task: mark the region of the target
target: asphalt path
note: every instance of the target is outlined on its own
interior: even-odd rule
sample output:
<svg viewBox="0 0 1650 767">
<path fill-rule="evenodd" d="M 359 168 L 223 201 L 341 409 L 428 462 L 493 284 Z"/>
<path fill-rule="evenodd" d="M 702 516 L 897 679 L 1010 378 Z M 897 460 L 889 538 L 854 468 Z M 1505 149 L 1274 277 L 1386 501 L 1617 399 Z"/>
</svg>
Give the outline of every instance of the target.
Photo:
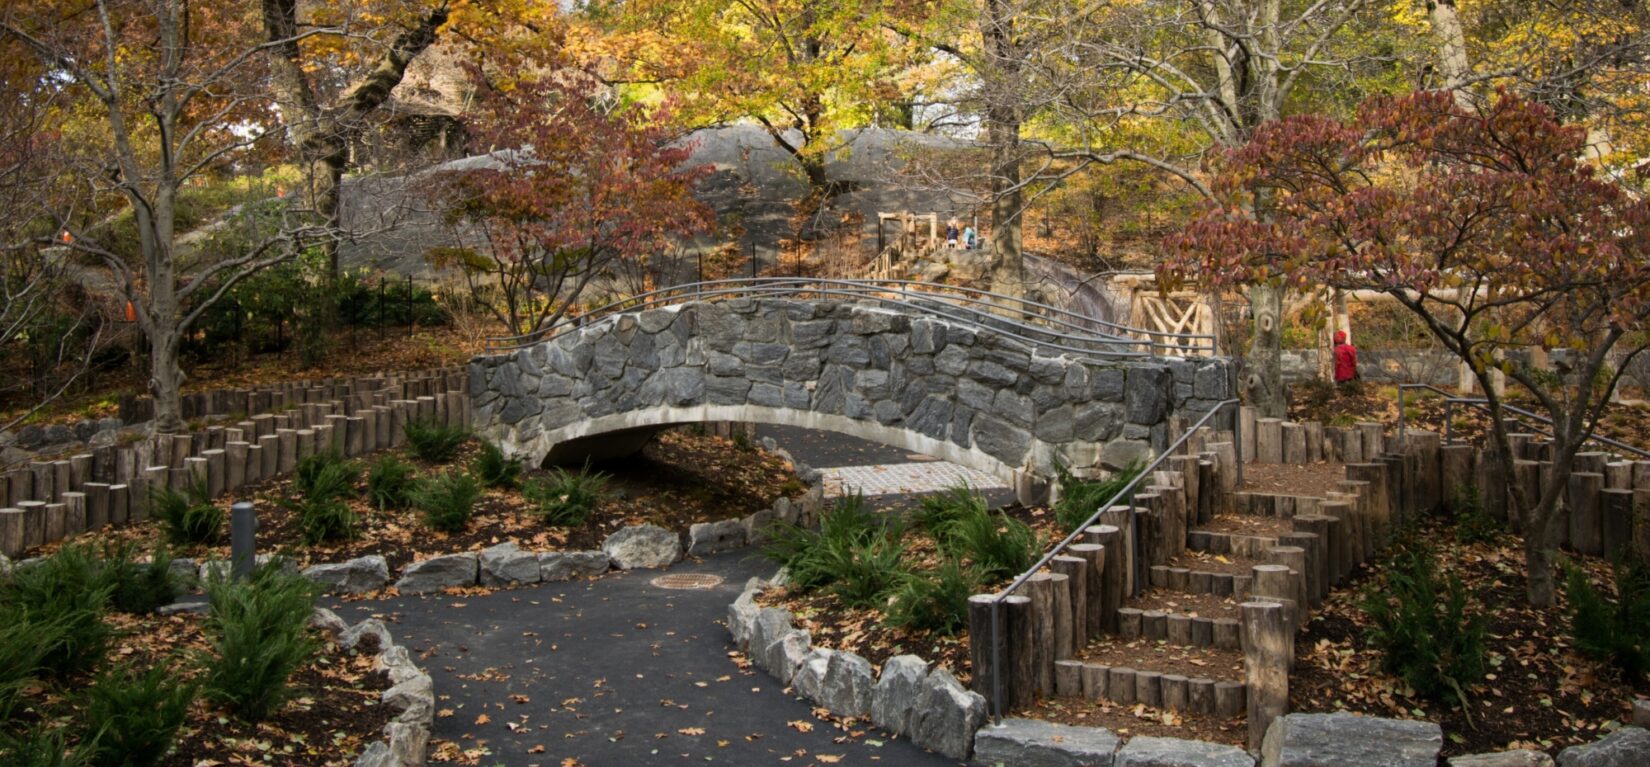
<svg viewBox="0 0 1650 767">
<path fill-rule="evenodd" d="M 460 596 L 433 595 L 335 603 L 330 606 L 349 622 L 379 616 L 434 680 L 437 697 L 431 763 L 516 767 L 591 767 L 714 763 L 737 765 L 955 765 L 952 761 L 862 724 L 848 731 L 814 713 L 810 704 L 787 693 L 775 678 L 753 667 L 743 668 L 726 628 L 727 609 L 750 577 L 771 575 L 776 568 L 749 548 L 658 570 L 611 572 L 598 578 Z M 774 436 L 800 460 L 819 466 L 910 461 L 906 452 L 841 436 L 795 430 Z M 713 587 L 689 590 L 667 589 L 652 582 L 663 574 L 703 574 L 722 579 Z"/>
</svg>

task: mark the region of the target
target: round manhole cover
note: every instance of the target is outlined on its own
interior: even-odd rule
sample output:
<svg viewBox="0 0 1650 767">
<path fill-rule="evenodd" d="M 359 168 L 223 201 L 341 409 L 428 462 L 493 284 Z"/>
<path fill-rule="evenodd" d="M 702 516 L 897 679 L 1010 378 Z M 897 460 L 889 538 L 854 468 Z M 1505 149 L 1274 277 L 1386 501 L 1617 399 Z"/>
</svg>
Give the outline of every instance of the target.
<svg viewBox="0 0 1650 767">
<path fill-rule="evenodd" d="M 721 584 L 724 579 L 719 576 L 705 574 L 685 573 L 683 574 L 670 574 L 657 577 L 651 581 L 652 585 L 662 588 L 681 590 L 700 590 L 713 588 Z"/>
</svg>

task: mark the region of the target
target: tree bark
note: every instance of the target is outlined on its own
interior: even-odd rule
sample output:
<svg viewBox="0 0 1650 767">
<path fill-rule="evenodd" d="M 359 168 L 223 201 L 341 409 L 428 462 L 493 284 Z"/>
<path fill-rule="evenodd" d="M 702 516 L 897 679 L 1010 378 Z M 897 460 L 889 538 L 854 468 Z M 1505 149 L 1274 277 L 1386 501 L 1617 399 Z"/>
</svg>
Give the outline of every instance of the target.
<svg viewBox="0 0 1650 767">
<path fill-rule="evenodd" d="M 1441 87 L 1453 92 L 1457 104 L 1465 110 L 1473 107 L 1472 95 L 1462 86 L 1472 71 L 1467 54 L 1464 31 L 1459 18 L 1455 0 L 1429 0 L 1427 5 L 1430 21 L 1437 44 L 1437 66 L 1442 79 Z"/>
<path fill-rule="evenodd" d="M 1247 400 L 1264 418 L 1286 418 L 1286 393 L 1282 382 L 1281 353 L 1282 287 L 1262 284 L 1250 287 L 1249 294 L 1253 317 L 1253 330 L 1244 360 L 1243 384 Z"/>
<path fill-rule="evenodd" d="M 992 292 L 1018 297 L 1024 294 L 1021 210 L 1023 206 L 1020 147 L 1021 113 L 1016 103 L 1019 75 L 1019 55 L 1013 37 L 1013 23 L 1004 0 L 988 0 L 982 26 L 982 35 L 987 55 L 994 64 L 995 75 L 987 86 L 990 103 L 986 111 L 986 127 L 992 155 Z"/>
<path fill-rule="evenodd" d="M 411 61 L 434 43 L 438 32 L 449 16 L 449 8 L 442 2 L 421 19 L 418 25 L 399 34 L 373 70 L 343 94 L 332 108 L 322 109 L 304 71 L 298 42 L 297 0 L 262 0 L 266 37 L 272 45 L 270 60 L 272 90 L 306 173 L 306 200 L 316 221 L 328 231 L 336 232 L 341 225 L 340 194 L 341 179 L 349 164 L 348 147 L 370 113 L 387 101 L 394 88 L 401 82 Z M 333 276 L 339 271 L 336 237 L 329 237 L 322 243 L 328 254 Z"/>
</svg>

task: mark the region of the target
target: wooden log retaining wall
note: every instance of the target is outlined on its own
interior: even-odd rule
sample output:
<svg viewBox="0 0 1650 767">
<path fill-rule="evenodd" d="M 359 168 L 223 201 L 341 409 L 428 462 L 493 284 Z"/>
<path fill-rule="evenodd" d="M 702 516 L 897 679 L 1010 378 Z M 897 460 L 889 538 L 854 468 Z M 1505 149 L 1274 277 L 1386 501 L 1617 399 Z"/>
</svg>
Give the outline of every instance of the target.
<svg viewBox="0 0 1650 767">
<path fill-rule="evenodd" d="M 107 526 L 136 523 L 145 520 L 151 488 L 183 488 L 194 482 L 204 483 L 212 497 L 235 496 L 242 487 L 291 472 L 304 457 L 333 448 L 348 458 L 403 444 L 402 427 L 411 420 L 431 420 L 450 425 L 470 425 L 468 377 L 464 367 L 243 390 L 219 390 L 194 396 L 217 414 L 248 413 L 236 423 L 207 426 L 193 433 L 158 435 L 129 445 L 103 447 L 61 460 L 30 462 L 0 473 L 0 553 L 13 559 L 36 547 Z"/>
</svg>

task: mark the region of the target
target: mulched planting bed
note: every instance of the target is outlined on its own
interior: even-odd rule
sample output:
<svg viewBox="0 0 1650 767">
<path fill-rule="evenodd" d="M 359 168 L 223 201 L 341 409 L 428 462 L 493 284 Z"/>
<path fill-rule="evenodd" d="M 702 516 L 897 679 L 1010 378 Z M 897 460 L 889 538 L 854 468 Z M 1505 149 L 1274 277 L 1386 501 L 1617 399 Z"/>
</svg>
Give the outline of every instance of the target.
<svg viewBox="0 0 1650 767">
<path fill-rule="evenodd" d="M 351 655 L 329 642 L 289 679 L 294 695 L 280 711 L 258 724 L 244 723 L 198 696 L 176 738 L 174 750 L 160 764 L 166 767 L 200 767 L 204 765 L 291 765 L 295 767 L 348 767 L 369 743 L 382 739 L 382 729 L 397 713 L 379 703 L 380 693 L 391 686 L 387 675 L 372 670 L 372 654 Z M 209 647 L 201 625 L 205 616 L 186 614 L 165 617 L 112 614 L 105 618 L 120 634 L 110 645 L 110 657 L 146 670 L 162 663 L 184 679 L 200 677 Z M 54 690 L 24 691 L 21 704 L 4 730 L 48 720 L 59 726 L 65 721 L 80 721 L 77 715 L 84 702 Z M 62 689 L 81 691 L 92 683 L 89 677 L 64 682 Z"/>
<path fill-rule="evenodd" d="M 1567 604 L 1560 589 L 1557 609 L 1537 609 L 1527 606 L 1520 539 L 1505 535 L 1493 543 L 1459 544 L 1446 524 L 1430 519 L 1417 534 L 1438 545 L 1440 571 L 1456 573 L 1490 619 L 1487 642 L 1491 677 L 1466 688 L 1472 721 L 1458 708 L 1417 698 L 1402 681 L 1379 669 L 1380 652 L 1366 644 L 1367 617 L 1358 603 L 1372 571 L 1360 570 L 1362 582 L 1338 590 L 1297 639 L 1297 667 L 1291 678 L 1292 709 L 1303 711 L 1349 710 L 1387 717 L 1423 718 L 1441 723 L 1445 733 L 1444 756 L 1530 747 L 1555 754 L 1565 746 L 1596 740 L 1610 723 L 1631 722 L 1631 700 L 1650 693 L 1650 683 L 1627 684 L 1614 669 L 1575 652 L 1568 631 Z M 1608 592 L 1612 583 L 1606 563 L 1591 559 L 1581 561 L 1595 587 Z"/>
<path fill-rule="evenodd" d="M 288 477 L 248 487 L 236 496 L 254 500 L 259 515 L 258 550 L 285 552 L 300 566 L 340 561 L 372 554 L 384 555 L 394 573 L 409 562 L 431 556 L 473 550 L 512 540 L 531 550 L 583 550 L 599 548 L 609 534 L 627 525 L 648 522 L 683 533 L 691 524 L 743 516 L 770 506 L 781 494 L 797 498 L 806 490 L 785 460 L 764 451 L 736 446 L 731 440 L 683 431 L 665 432 L 638 455 L 595 464 L 591 468 L 611 475 L 608 498 L 582 527 L 548 527 L 532 514 L 520 490 L 487 489 L 465 531 L 449 534 L 428 528 L 417 509 L 378 510 L 360 493 L 348 502 L 359 517 L 359 534 L 355 539 L 309 545 L 302 540 L 299 517 L 278 503 L 284 494 L 295 492 Z M 78 539 L 134 541 L 145 551 L 163 539 L 162 529 L 153 518 L 140 525 L 107 529 Z M 473 440 L 449 464 L 437 465 L 417 460 L 404 449 L 388 450 L 416 467 L 416 476 L 463 469 L 480 448 Z M 227 534 L 220 545 L 173 549 L 174 555 L 204 560 L 210 557 L 228 558 Z M 366 468 L 383 453 L 358 458 L 363 473 L 356 490 L 364 488 Z M 524 482 L 542 473 L 529 471 Z M 224 498 L 218 504 L 227 507 L 231 499 Z"/>
<path fill-rule="evenodd" d="M 1188 678 L 1206 678 L 1218 681 L 1244 681 L 1243 653 L 1232 650 L 1223 650 L 1211 647 L 1192 647 L 1172 645 L 1158 640 L 1140 639 L 1125 642 L 1118 638 L 1107 636 L 1093 642 L 1079 653 L 1079 659 L 1085 662 L 1112 667 L 1121 667 L 1160 672 L 1165 675 L 1182 675 Z"/>
<path fill-rule="evenodd" d="M 1151 589 L 1144 592 L 1138 597 L 1128 600 L 1124 606 L 1145 611 L 1157 610 L 1184 615 L 1217 619 L 1239 617 L 1238 603 L 1232 599 L 1206 594 L 1193 594 L 1163 589 Z"/>
<path fill-rule="evenodd" d="M 1263 563 L 1257 560 L 1225 554 L 1216 554 L 1189 550 L 1169 559 L 1169 566 L 1185 568 L 1189 570 L 1237 575 L 1252 575 L 1252 566 Z"/>
<path fill-rule="evenodd" d="M 812 646 L 856 653 L 867 659 L 878 671 L 886 660 L 899 654 L 915 654 L 934 665 L 948 667 L 965 686 L 970 682 L 971 670 L 966 627 L 951 636 L 896 628 L 886 624 L 884 610 L 851 607 L 842 603 L 828 588 L 804 594 L 792 586 L 784 589 L 771 589 L 759 595 L 757 601 L 764 606 L 782 607 L 793 613 L 797 626 L 810 632 Z M 1037 551 L 1038 557 L 1066 533 L 1047 507 L 1027 507 L 1015 505 L 998 510 L 1030 526 L 1043 542 Z M 939 562 L 939 555 L 934 540 L 920 530 L 907 531 L 904 547 L 906 561 L 920 568 L 931 568 Z M 981 592 L 989 593 L 1007 584 L 1003 582 L 982 587 Z M 878 507 L 883 512 L 909 505 Z"/>
<path fill-rule="evenodd" d="M 1346 479 L 1344 464 L 1337 463 L 1289 464 L 1263 464 L 1251 463 L 1244 466 L 1244 483 L 1237 491 L 1255 494 L 1299 496 L 1325 498 L 1327 494 L 1339 490 L 1338 483 Z"/>
<path fill-rule="evenodd" d="M 1224 514 L 1215 516 L 1207 523 L 1197 525 L 1193 530 L 1263 537 L 1273 537 L 1293 531 L 1292 519 L 1280 517 L 1265 517 L 1242 514 Z"/>
</svg>

